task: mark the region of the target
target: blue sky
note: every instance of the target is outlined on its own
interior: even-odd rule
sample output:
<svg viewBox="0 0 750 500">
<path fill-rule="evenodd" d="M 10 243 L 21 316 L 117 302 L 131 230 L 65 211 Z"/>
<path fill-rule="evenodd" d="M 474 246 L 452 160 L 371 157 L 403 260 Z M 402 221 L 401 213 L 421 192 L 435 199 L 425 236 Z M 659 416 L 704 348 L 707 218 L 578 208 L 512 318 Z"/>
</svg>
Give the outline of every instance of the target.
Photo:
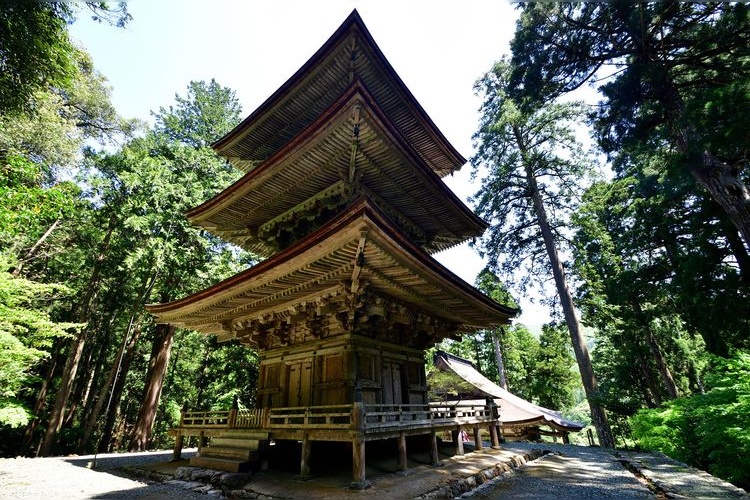
<svg viewBox="0 0 750 500">
<path fill-rule="evenodd" d="M 133 19 L 124 30 L 88 21 L 83 10 L 81 19 L 71 27 L 72 36 L 92 55 L 96 68 L 108 78 L 113 88 L 112 101 L 122 116 L 150 120 L 150 111 L 173 104 L 175 94 L 184 95 L 189 81 L 212 79 L 236 91 L 245 115 L 249 114 L 299 68 L 325 41 L 355 8 L 391 64 L 436 124 L 457 149 L 467 158 L 472 154 L 472 136 L 478 124 L 479 98 L 474 95 L 473 83 L 507 52 L 518 12 L 505 0 L 311 0 L 179 1 L 129 1 L 128 7 Z M 471 284 L 484 264 L 476 253 L 465 245 L 435 256 L 447 267 Z M 470 167 L 467 163 L 459 173 L 444 180 L 465 201 L 478 188 L 470 182 Z M 531 325 L 547 321 L 545 310 L 524 301 L 522 322 Z"/>
</svg>

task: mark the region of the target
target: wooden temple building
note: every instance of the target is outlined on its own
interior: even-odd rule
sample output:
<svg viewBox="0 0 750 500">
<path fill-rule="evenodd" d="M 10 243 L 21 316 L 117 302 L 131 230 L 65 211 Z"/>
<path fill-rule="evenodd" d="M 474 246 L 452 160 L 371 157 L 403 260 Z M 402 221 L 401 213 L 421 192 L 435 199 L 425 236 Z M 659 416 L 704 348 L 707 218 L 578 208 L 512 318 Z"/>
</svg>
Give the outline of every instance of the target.
<svg viewBox="0 0 750 500">
<path fill-rule="evenodd" d="M 258 351 L 260 366 L 256 409 L 184 412 L 180 426 L 174 430 L 177 456 L 185 436 L 201 435 L 201 446 L 193 464 L 236 471 L 261 458 L 269 441 L 292 440 L 301 442 L 300 475 L 311 474 L 310 451 L 312 441 L 351 442 L 353 485 L 365 484 L 365 443 L 374 440 L 394 439 L 398 442 L 399 466 L 406 469 L 406 436 L 431 435 L 433 462 L 437 462 L 436 432 L 452 431 L 459 454 L 463 450 L 458 431 L 472 429 L 481 448 L 481 428 L 488 429 L 493 444 L 498 445 L 496 409 L 489 405 L 429 405 L 425 375 L 425 349 L 446 338 L 508 322 L 516 311 L 495 303 L 442 266 L 430 255 L 481 235 L 487 226 L 447 188 L 440 178 L 459 169 L 466 161 L 446 140 L 387 61 L 355 10 L 322 47 L 285 83 L 237 127 L 212 146 L 245 174 L 241 179 L 187 214 L 190 222 L 266 259 L 245 271 L 200 292 L 175 302 L 147 307 L 159 322 L 218 336 L 219 341 L 237 340 Z"/>
<path fill-rule="evenodd" d="M 456 377 L 465 383 L 464 387 L 454 394 L 444 394 L 441 398 L 441 404 L 461 402 L 471 404 L 479 404 L 488 398 L 493 399 L 499 410 L 501 433 L 505 441 L 541 441 L 543 436 L 551 436 L 556 442 L 558 438 L 564 443 L 569 445 L 569 435 L 573 432 L 579 432 L 584 428 L 584 424 L 564 418 L 560 412 L 543 407 L 526 400 L 497 385 L 480 373 L 471 361 L 440 350 L 435 350 L 433 357 L 433 366 L 438 370 Z"/>
</svg>

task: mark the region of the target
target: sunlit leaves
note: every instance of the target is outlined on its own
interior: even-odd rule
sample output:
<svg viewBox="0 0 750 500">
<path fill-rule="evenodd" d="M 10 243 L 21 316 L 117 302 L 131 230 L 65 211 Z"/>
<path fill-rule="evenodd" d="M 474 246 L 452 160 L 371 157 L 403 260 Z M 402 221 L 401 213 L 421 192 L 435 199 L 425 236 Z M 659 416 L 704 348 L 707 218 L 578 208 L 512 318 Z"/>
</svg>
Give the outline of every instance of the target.
<svg viewBox="0 0 750 500">
<path fill-rule="evenodd" d="M 13 278 L 9 272 L 11 261 L 5 256 L 0 255 L 0 425 L 24 425 L 26 408 L 16 398 L 23 387 L 27 385 L 33 377 L 32 368 L 40 361 L 49 356 L 53 341 L 57 338 L 68 337 L 82 325 L 55 321 L 50 316 L 50 302 L 64 298 L 69 295 L 69 290 L 62 285 L 42 284 L 19 278 Z"/>
<path fill-rule="evenodd" d="M 750 426 L 750 353 L 739 352 L 729 359 L 714 358 L 711 374 L 706 380 L 708 388 L 706 393 L 672 401 L 662 408 L 641 411 L 633 419 L 633 430 L 639 444 L 648 449 L 658 449 L 673 457 L 695 465 L 745 488 L 750 487 L 750 472 L 746 465 L 746 458 L 750 452 L 750 436 L 747 431 Z"/>
</svg>

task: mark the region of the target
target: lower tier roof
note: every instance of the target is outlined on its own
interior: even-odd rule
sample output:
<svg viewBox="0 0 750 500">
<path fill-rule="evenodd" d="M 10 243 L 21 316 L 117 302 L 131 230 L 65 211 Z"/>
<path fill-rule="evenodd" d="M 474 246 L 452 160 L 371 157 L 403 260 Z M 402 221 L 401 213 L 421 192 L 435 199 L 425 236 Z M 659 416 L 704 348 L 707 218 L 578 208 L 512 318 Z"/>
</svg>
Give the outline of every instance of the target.
<svg viewBox="0 0 750 500">
<path fill-rule="evenodd" d="M 357 308 L 364 289 L 376 297 L 386 297 L 406 306 L 413 312 L 427 315 L 442 324 L 452 324 L 455 332 L 471 332 L 496 325 L 509 323 L 516 310 L 497 303 L 462 280 L 435 260 L 406 236 L 366 197 L 362 197 L 342 214 L 294 245 L 249 269 L 195 294 L 173 302 L 146 306 L 147 310 L 157 317 L 157 321 L 207 333 L 225 335 L 253 323 L 290 318 L 312 303 L 336 296 L 333 307 Z"/>
</svg>

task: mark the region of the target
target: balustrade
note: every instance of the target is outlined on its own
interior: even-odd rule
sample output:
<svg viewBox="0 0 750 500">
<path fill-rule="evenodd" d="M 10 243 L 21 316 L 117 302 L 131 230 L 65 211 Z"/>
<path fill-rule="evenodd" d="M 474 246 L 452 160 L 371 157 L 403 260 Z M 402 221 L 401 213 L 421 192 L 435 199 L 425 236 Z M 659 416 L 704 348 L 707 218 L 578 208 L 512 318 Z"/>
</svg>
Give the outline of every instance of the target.
<svg viewBox="0 0 750 500">
<path fill-rule="evenodd" d="M 331 429 L 355 429 L 362 426 L 366 432 L 380 429 L 404 426 L 419 426 L 466 425 L 493 421 L 495 417 L 492 407 L 480 405 L 442 404 L 420 405 L 366 405 L 356 403 L 352 405 L 339 405 L 261 409 L 239 409 L 212 411 L 183 411 L 180 428 L 189 428 L 264 429 L 264 430 L 292 428 Z"/>
</svg>

